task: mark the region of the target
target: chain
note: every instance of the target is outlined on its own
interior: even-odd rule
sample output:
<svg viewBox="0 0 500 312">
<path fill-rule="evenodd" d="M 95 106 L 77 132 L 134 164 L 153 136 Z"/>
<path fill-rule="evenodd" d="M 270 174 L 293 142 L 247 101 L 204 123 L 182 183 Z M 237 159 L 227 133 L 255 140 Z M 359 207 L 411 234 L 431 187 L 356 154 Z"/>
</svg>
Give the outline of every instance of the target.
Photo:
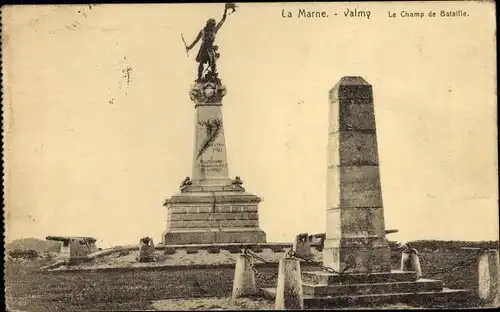
<svg viewBox="0 0 500 312">
<path fill-rule="evenodd" d="M 285 255 L 286 257 L 290 257 L 305 261 L 307 263 L 317 265 L 323 270 L 329 273 L 337 274 L 343 277 L 347 276 L 346 270 L 350 268 L 350 266 L 346 266 L 343 270 L 339 272 L 332 268 L 323 265 L 309 258 L 307 258 L 297 255 L 291 248 Z M 245 255 L 256 259 L 264 263 L 272 263 L 259 256 L 249 249 L 247 247 L 244 251 Z M 260 277 L 265 279 L 269 279 L 269 277 L 261 275 L 254 266 L 252 261 L 252 269 L 256 275 Z M 276 276 L 275 272 L 272 276 Z"/>
<path fill-rule="evenodd" d="M 433 264 L 427 260 L 421 255 L 418 255 L 419 260 L 420 260 L 425 264 L 433 269 L 438 270 L 442 270 L 445 268 L 440 268 Z"/>
<path fill-rule="evenodd" d="M 475 254 L 468 259 L 459 261 L 456 265 L 450 267 L 444 268 L 439 268 L 428 261 L 423 257 L 419 254 L 419 258 L 425 265 L 429 266 L 436 271 L 429 272 L 424 275 L 429 276 L 440 274 L 454 272 L 468 267 L 475 263 L 477 259 L 478 254 Z M 345 272 L 352 266 L 347 265 L 343 270 L 339 271 L 312 260 L 313 259 L 300 256 L 293 251 L 293 249 L 289 249 L 285 255 L 287 257 L 294 258 L 305 261 L 306 263 L 315 265 L 320 267 L 324 271 L 329 272 L 327 273 L 337 274 L 341 277 L 348 277 L 349 273 Z M 245 255 L 258 260 L 264 263 L 272 263 L 254 253 L 254 252 L 247 248 L 244 251 L 244 255 Z M 273 273 L 271 277 L 266 276 L 259 273 L 255 267 L 252 260 L 251 265 L 252 269 L 257 276 L 267 280 L 276 276 L 276 273 Z M 484 250 L 480 250 L 481 253 Z"/>
<path fill-rule="evenodd" d="M 270 280 L 276 277 L 278 275 L 275 273 L 271 273 L 271 276 L 264 275 L 259 272 L 255 267 L 253 261 L 249 261 L 252 269 L 256 276 L 261 278 L 262 279 L 266 280 Z M 269 261 L 268 261 L 254 253 L 249 248 L 245 248 L 244 253 L 244 255 L 251 258 L 251 259 L 254 258 L 264 263 L 273 263 Z"/>
<path fill-rule="evenodd" d="M 307 263 L 312 264 L 319 266 L 322 270 L 328 272 L 328 273 L 337 274 L 342 277 L 347 277 L 348 275 L 349 274 L 344 271 L 347 271 L 351 266 L 347 265 L 342 271 L 337 271 L 334 269 L 330 267 L 325 266 L 322 264 L 312 260 L 313 259 L 303 257 L 296 254 L 293 250 L 294 249 L 290 249 L 286 254 L 286 256 L 295 258 L 301 260 L 303 260 Z"/>
<path fill-rule="evenodd" d="M 259 256 L 248 248 L 245 248 L 244 253 L 245 255 L 250 256 L 257 259 L 258 260 L 264 263 L 273 263 Z"/>
<path fill-rule="evenodd" d="M 429 266 L 435 270 L 435 271 L 430 272 L 426 273 L 427 277 L 429 275 L 434 275 L 453 272 L 469 267 L 477 261 L 477 254 L 472 255 L 469 259 L 460 261 L 456 264 L 450 267 L 444 268 L 440 268 L 434 265 L 420 255 L 419 254 L 419 258 L 425 265 Z"/>
</svg>

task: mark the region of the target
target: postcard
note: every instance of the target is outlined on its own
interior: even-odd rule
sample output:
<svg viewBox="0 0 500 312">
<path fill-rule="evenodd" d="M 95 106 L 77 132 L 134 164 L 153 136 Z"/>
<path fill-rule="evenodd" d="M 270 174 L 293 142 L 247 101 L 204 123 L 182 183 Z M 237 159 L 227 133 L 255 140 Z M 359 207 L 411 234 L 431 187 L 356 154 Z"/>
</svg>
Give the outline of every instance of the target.
<svg viewBox="0 0 500 312">
<path fill-rule="evenodd" d="M 491 1 L 395 2 L 278 3 L 14 5 L 2 7 L 2 81 L 4 228 L 4 273 L 7 311 L 82 311 L 359 309 L 499 307 L 499 248 L 496 37 L 495 3 Z"/>
</svg>

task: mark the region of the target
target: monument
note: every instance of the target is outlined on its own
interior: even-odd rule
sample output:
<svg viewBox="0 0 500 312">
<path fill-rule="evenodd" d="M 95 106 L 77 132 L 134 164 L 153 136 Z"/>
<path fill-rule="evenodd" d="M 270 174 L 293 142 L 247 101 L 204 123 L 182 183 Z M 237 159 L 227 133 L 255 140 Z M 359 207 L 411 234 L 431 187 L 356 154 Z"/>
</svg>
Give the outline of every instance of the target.
<svg viewBox="0 0 500 312">
<path fill-rule="evenodd" d="M 412 303 L 437 305 L 444 301 L 449 306 L 450 302 L 457 303 L 469 299 L 467 290 L 455 290 L 443 288 L 443 281 L 421 278 L 416 271 L 391 270 L 391 254 L 385 234 L 393 232 L 385 230 L 384 212 L 380 179 L 378 151 L 372 86 L 360 77 L 343 77 L 329 92 L 329 115 L 326 224 L 326 232 L 323 251 L 323 266 L 329 268 L 329 272 L 325 271 L 302 272 L 302 284 L 304 303 L 307 308 L 351 306 L 367 306 L 383 304 Z M 263 292 L 270 297 L 276 296 L 276 289 L 268 288 Z"/>
<path fill-rule="evenodd" d="M 327 195 L 327 226 L 326 237 L 323 254 L 323 264 L 336 270 L 362 273 L 391 271 L 390 250 L 385 235 L 384 213 L 380 180 L 378 151 L 372 92 L 372 86 L 360 77 L 344 77 L 330 92 L 328 148 Z"/>
<path fill-rule="evenodd" d="M 196 59 L 198 66 L 197 78 L 190 88 L 190 98 L 195 108 L 195 146 L 193 157 L 192 177 L 188 177 L 182 182 L 179 193 L 166 200 L 164 204 L 168 210 L 167 227 L 163 235 L 162 243 L 166 245 L 189 244 L 244 243 L 266 243 L 266 234 L 259 228 L 258 205 L 261 200 L 258 196 L 246 192 L 242 185 L 243 181 L 237 175 L 234 179 L 230 178 L 227 157 L 222 109 L 222 101 L 226 93 L 226 89 L 219 77 L 216 64 L 219 57 L 218 47 L 215 43 L 216 34 L 225 22 L 229 10 L 235 11 L 236 6 L 231 3 L 227 3 L 221 20 L 217 23 L 211 17 L 190 46 L 186 45 L 186 52 L 190 51 L 201 39 L 201 44 Z"/>
</svg>

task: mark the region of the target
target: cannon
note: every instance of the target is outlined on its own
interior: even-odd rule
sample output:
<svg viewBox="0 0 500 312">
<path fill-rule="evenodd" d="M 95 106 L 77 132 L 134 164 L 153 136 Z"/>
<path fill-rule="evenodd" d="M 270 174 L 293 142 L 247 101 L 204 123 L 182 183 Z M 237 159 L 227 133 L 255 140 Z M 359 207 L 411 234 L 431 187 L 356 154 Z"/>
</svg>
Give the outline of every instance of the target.
<svg viewBox="0 0 500 312">
<path fill-rule="evenodd" d="M 58 259 L 63 261 L 68 264 L 73 264 L 81 262 L 90 260 L 88 255 L 98 250 L 95 244 L 96 240 L 97 239 L 90 237 L 60 236 L 47 236 L 45 240 L 49 240 L 63 242 L 58 256 Z"/>
<path fill-rule="evenodd" d="M 83 241 L 88 243 L 91 244 L 96 242 L 97 241 L 95 238 L 91 237 L 83 237 L 63 236 L 48 236 L 47 235 L 46 240 L 50 240 L 63 242 L 63 244 L 69 244 L 70 241 L 73 240 Z"/>
<path fill-rule="evenodd" d="M 324 242 L 326 239 L 326 233 L 319 233 L 317 234 L 313 234 L 308 236 L 308 238 L 310 242 L 311 247 L 313 247 L 313 246 L 318 248 L 318 250 L 322 250 L 324 246 Z M 385 230 L 385 234 L 387 235 L 388 234 L 396 233 L 399 231 L 396 229 L 392 229 L 388 230 Z M 302 235 L 304 234 L 300 234 L 298 235 Z"/>
</svg>

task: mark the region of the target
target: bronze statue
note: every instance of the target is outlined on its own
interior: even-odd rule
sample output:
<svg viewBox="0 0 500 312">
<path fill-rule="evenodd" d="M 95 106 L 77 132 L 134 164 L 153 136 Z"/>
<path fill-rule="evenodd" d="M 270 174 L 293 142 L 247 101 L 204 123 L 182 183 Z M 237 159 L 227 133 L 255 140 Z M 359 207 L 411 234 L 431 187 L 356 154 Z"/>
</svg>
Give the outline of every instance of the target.
<svg viewBox="0 0 500 312">
<path fill-rule="evenodd" d="M 192 185 L 192 180 L 191 182 L 190 177 L 186 177 L 182 182 L 180 186 L 181 190 L 182 190 L 187 187 L 187 186 Z"/>
<path fill-rule="evenodd" d="M 236 175 L 235 180 L 234 180 L 231 182 L 235 185 L 242 185 L 243 183 L 243 182 L 238 175 L 237 177 Z"/>
<path fill-rule="evenodd" d="M 221 20 L 217 24 L 215 19 L 211 18 L 207 21 L 206 25 L 199 33 L 190 46 L 186 45 L 186 50 L 187 52 L 193 48 L 201 39 L 202 41 L 200 48 L 196 57 L 196 62 L 198 62 L 198 69 L 197 82 L 202 82 L 203 78 L 208 81 L 218 81 L 216 65 L 216 61 L 220 55 L 218 52 L 218 46 L 214 44 L 216 35 L 219 30 L 225 21 L 228 9 L 231 9 L 233 13 L 236 7 L 234 3 L 226 3 L 224 12 Z M 207 75 L 203 77 L 204 65 L 208 63 L 207 71 Z"/>
</svg>

